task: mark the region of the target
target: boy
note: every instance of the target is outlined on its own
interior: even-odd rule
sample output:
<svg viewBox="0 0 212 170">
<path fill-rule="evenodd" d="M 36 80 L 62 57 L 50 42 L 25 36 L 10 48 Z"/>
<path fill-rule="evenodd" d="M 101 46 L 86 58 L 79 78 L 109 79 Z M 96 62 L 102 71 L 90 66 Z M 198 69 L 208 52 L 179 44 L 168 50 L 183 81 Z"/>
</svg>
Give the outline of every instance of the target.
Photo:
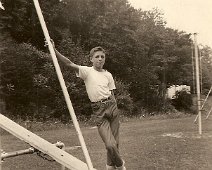
<svg viewBox="0 0 212 170">
<path fill-rule="evenodd" d="M 57 58 L 62 62 L 68 67 L 72 69 L 76 72 L 77 76 L 84 80 L 89 99 L 90 99 L 93 112 L 92 118 L 94 119 L 98 128 L 99 135 L 100 135 L 106 147 L 107 151 L 107 161 L 106 170 L 126 170 L 124 163 L 120 156 L 118 147 L 119 143 L 119 112 L 117 106 L 116 100 L 113 93 L 113 90 L 116 89 L 114 81 L 112 74 L 107 71 L 103 67 L 105 63 L 105 50 L 101 47 L 96 47 L 90 50 L 90 60 L 93 65 L 92 67 L 84 66 L 80 66 L 72 62 L 67 58 L 58 52 L 55 47 L 53 42 L 53 46 L 55 50 Z"/>
</svg>

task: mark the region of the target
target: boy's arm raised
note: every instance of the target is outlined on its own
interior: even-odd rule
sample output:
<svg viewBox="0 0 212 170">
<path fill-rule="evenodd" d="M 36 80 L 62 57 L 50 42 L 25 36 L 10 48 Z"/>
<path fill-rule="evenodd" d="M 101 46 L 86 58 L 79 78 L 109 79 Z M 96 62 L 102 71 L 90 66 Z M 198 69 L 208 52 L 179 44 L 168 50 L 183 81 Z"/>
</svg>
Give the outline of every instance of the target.
<svg viewBox="0 0 212 170">
<path fill-rule="evenodd" d="M 60 61 L 68 67 L 73 68 L 71 69 L 75 69 L 73 70 L 77 72 L 79 71 L 79 65 L 76 64 L 71 61 L 66 57 L 64 56 L 60 53 L 54 48 L 56 55 L 59 61 Z"/>
<path fill-rule="evenodd" d="M 53 40 L 51 38 L 51 42 L 56 54 L 58 60 L 60 61 L 68 67 L 72 68 L 74 71 L 78 73 L 79 71 L 79 65 L 76 64 L 71 61 L 66 57 L 61 54 L 61 53 L 56 50 L 55 45 Z"/>
</svg>

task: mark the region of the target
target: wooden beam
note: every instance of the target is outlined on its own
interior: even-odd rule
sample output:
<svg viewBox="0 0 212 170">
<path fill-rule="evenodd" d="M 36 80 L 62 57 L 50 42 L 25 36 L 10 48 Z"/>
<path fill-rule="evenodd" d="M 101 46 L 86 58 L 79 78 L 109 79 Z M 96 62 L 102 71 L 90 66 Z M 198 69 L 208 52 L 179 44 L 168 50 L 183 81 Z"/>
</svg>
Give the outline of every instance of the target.
<svg viewBox="0 0 212 170">
<path fill-rule="evenodd" d="M 93 167 L 90 156 L 87 149 L 85 142 L 80 129 L 79 124 L 76 117 L 75 112 L 73 108 L 71 100 L 66 86 L 63 77 L 56 55 L 51 42 L 50 39 L 49 33 L 45 23 L 43 15 L 38 0 L 33 0 L 38 17 L 44 34 L 46 41 L 47 41 L 49 50 L 52 57 L 53 62 L 57 75 L 58 78 L 63 92 L 68 109 L 73 122 L 75 128 L 81 145 L 82 146 L 82 150 L 84 154 L 86 162 L 89 168 L 89 170 L 93 170 Z"/>
<path fill-rule="evenodd" d="M 72 170 L 88 170 L 88 165 L 75 157 L 64 151 L 55 146 L 55 144 L 53 144 L 47 141 L 33 133 L 11 120 L 5 116 L 1 114 L 0 115 L 0 127 L 2 128 L 13 135 L 29 144 L 33 147 L 48 155 L 54 159 L 54 160 L 68 168 Z"/>
</svg>

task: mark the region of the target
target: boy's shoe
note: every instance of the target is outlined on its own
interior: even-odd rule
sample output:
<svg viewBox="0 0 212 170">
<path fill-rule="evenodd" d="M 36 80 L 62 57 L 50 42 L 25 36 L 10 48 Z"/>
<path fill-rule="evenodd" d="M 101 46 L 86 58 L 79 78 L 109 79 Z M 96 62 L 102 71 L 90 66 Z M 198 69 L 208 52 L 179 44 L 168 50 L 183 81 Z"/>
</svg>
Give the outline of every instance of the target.
<svg viewBox="0 0 212 170">
<path fill-rule="evenodd" d="M 120 167 L 116 167 L 116 170 L 126 170 L 125 163 L 125 162 L 126 161 L 122 160 L 123 161 L 123 165 Z"/>
<path fill-rule="evenodd" d="M 117 169 L 113 166 L 106 165 L 106 170 L 115 170 Z"/>
<path fill-rule="evenodd" d="M 116 167 L 116 170 L 126 170 L 126 168 L 123 164 L 121 167 Z"/>
</svg>

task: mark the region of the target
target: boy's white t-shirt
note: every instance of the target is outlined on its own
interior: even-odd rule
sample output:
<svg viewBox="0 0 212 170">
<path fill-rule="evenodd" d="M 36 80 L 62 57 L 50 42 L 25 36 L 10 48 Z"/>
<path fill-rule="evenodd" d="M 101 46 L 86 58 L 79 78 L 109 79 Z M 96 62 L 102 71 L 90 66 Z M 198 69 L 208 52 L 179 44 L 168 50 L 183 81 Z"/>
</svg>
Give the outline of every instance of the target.
<svg viewBox="0 0 212 170">
<path fill-rule="evenodd" d="M 77 77 L 79 77 L 84 80 L 86 88 L 86 90 L 88 94 L 88 96 L 91 102 L 97 102 L 103 99 L 108 98 L 111 94 L 111 90 L 116 89 L 115 85 L 114 80 L 111 73 L 107 71 L 100 72 L 96 70 L 92 67 L 84 66 L 79 66 L 79 73 L 77 73 Z"/>
</svg>

